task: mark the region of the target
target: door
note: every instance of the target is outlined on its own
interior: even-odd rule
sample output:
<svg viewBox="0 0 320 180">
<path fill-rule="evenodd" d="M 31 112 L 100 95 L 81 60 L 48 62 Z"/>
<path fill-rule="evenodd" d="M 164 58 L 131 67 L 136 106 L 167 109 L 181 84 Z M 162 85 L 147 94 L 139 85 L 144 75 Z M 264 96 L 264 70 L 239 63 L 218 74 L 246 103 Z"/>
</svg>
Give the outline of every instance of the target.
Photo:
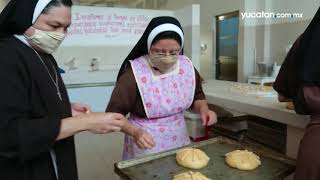
<svg viewBox="0 0 320 180">
<path fill-rule="evenodd" d="M 224 14 L 216 16 L 216 54 L 216 79 L 221 80 L 233 81 L 237 81 L 238 68 L 238 43 L 239 21 L 239 11 Z"/>
</svg>

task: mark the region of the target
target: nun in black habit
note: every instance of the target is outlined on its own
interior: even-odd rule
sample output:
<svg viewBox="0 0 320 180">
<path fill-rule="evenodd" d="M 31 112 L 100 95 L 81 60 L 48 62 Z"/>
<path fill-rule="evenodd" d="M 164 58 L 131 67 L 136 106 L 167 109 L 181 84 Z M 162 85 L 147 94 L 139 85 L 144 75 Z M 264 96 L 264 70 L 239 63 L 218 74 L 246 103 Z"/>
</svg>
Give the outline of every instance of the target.
<svg viewBox="0 0 320 180">
<path fill-rule="evenodd" d="M 71 19 L 71 0 L 11 0 L 0 15 L 0 80 L 2 84 L 0 90 L 0 180 L 77 180 L 77 171 L 74 140 L 73 135 L 81 131 L 89 130 L 95 133 L 106 133 L 120 130 L 125 119 L 122 115 L 110 113 L 91 113 L 88 106 L 80 104 L 70 104 L 66 89 L 60 75 L 57 71 L 58 67 L 56 62 L 51 54 L 60 44 L 64 38 Z"/>
<path fill-rule="evenodd" d="M 320 57 L 319 53 L 320 37 L 320 7 L 313 19 L 303 34 L 298 38 L 289 52 L 282 66 L 278 76 L 274 84 L 274 89 L 278 92 L 280 101 L 293 101 L 296 113 L 301 114 L 310 115 L 310 122 L 307 127 L 303 138 L 300 143 L 295 174 L 295 180 L 320 180 L 320 145 L 319 141 L 320 137 Z"/>
</svg>

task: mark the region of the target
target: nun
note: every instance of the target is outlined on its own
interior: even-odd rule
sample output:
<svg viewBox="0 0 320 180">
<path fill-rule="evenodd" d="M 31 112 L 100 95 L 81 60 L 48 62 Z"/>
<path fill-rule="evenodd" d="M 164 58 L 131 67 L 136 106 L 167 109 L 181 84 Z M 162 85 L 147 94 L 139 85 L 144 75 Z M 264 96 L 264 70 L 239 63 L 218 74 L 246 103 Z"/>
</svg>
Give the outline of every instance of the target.
<svg viewBox="0 0 320 180">
<path fill-rule="evenodd" d="M 184 34 L 181 26 L 178 20 L 172 17 L 156 17 L 151 20 L 144 33 L 133 49 L 124 61 L 119 72 L 116 84 L 106 110 L 108 112 L 114 112 L 126 115 L 130 113 L 129 119 L 122 128 L 122 132 L 126 133 L 124 145 L 123 159 L 125 160 L 146 155 L 146 154 L 159 152 L 181 147 L 190 144 L 190 140 L 186 128 L 183 111 L 191 107 L 195 111 L 201 114 L 203 125 L 213 125 L 216 121 L 216 114 L 209 110 L 202 88 L 199 74 L 194 67 L 190 59 L 182 54 L 184 39 Z"/>
<path fill-rule="evenodd" d="M 88 106 L 80 104 L 70 104 L 64 84 L 59 73 L 57 64 L 51 53 L 57 49 L 64 38 L 71 20 L 71 0 L 11 0 L 0 15 L 0 80 L 1 84 L 0 92 L 0 180 L 77 180 L 77 171 L 74 140 L 74 135 L 79 132 L 87 130 L 96 133 L 107 133 L 120 130 L 124 123 L 125 119 L 122 114 L 110 113 L 93 113 Z"/>
<path fill-rule="evenodd" d="M 293 101 L 296 113 L 301 114 L 310 115 L 310 121 L 306 128 L 304 136 L 300 143 L 295 174 L 295 180 L 320 180 L 320 146 L 319 142 L 320 134 L 320 58 L 319 54 L 320 34 L 320 7 L 315 16 L 303 34 L 298 38 L 289 52 L 284 62 L 274 85 L 274 89 L 278 92 L 280 101 L 284 102 L 289 101 Z"/>
</svg>

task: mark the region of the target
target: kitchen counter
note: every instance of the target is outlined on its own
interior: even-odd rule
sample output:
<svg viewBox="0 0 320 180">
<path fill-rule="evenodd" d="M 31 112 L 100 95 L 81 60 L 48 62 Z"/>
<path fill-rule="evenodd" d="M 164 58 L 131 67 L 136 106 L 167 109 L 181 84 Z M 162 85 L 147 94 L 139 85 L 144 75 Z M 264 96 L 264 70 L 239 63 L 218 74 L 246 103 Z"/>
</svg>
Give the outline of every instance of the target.
<svg viewBox="0 0 320 180">
<path fill-rule="evenodd" d="M 232 91 L 231 89 L 236 85 L 249 85 L 247 84 L 234 82 L 213 80 L 208 80 L 203 84 L 203 88 L 208 101 L 208 103 L 216 105 L 223 107 L 243 113 L 254 115 L 271 120 L 292 126 L 294 127 L 303 128 L 307 125 L 309 121 L 309 117 L 302 115 L 298 115 L 292 110 L 286 109 L 286 103 L 282 103 L 278 102 L 277 96 L 260 97 L 257 95 L 255 95 Z M 253 84 L 249 86 L 254 86 Z"/>
<path fill-rule="evenodd" d="M 206 80 L 203 85 L 203 88 L 209 104 L 212 104 L 241 113 L 258 116 L 264 118 L 285 124 L 287 125 L 287 155 L 294 158 L 296 157 L 299 143 L 304 133 L 304 129 L 309 121 L 309 116 L 299 115 L 294 112 L 294 111 L 286 109 L 286 103 L 279 103 L 275 91 L 273 96 L 269 96 L 263 97 L 246 93 L 247 92 L 236 92 L 232 90 L 233 87 L 238 86 L 246 86 L 250 84 L 247 84 L 227 81 L 211 80 Z"/>
</svg>

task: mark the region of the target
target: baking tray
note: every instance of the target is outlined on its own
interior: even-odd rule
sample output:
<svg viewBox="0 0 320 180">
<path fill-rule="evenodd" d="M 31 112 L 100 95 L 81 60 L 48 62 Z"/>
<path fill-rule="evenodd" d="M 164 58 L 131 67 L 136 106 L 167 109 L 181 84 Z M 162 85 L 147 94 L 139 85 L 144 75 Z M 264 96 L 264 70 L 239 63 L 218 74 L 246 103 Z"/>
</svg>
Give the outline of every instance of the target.
<svg viewBox="0 0 320 180">
<path fill-rule="evenodd" d="M 203 150 L 210 158 L 208 165 L 200 170 L 195 170 L 202 173 L 213 180 L 268 180 L 282 179 L 290 174 L 294 171 L 296 162 L 295 160 L 284 156 L 284 155 L 269 151 L 265 149 L 257 148 L 247 144 L 242 143 L 223 137 L 218 137 L 186 146 L 187 147 L 194 147 Z M 160 153 L 148 155 L 143 157 L 115 163 L 115 171 L 122 179 L 133 180 L 168 180 L 172 179 L 174 175 L 190 170 L 190 169 L 179 166 L 175 160 L 175 154 L 181 148 Z M 244 171 L 231 168 L 224 162 L 224 154 L 237 149 L 247 149 L 254 152 L 260 156 L 262 164 L 257 169 L 250 171 Z"/>
</svg>

